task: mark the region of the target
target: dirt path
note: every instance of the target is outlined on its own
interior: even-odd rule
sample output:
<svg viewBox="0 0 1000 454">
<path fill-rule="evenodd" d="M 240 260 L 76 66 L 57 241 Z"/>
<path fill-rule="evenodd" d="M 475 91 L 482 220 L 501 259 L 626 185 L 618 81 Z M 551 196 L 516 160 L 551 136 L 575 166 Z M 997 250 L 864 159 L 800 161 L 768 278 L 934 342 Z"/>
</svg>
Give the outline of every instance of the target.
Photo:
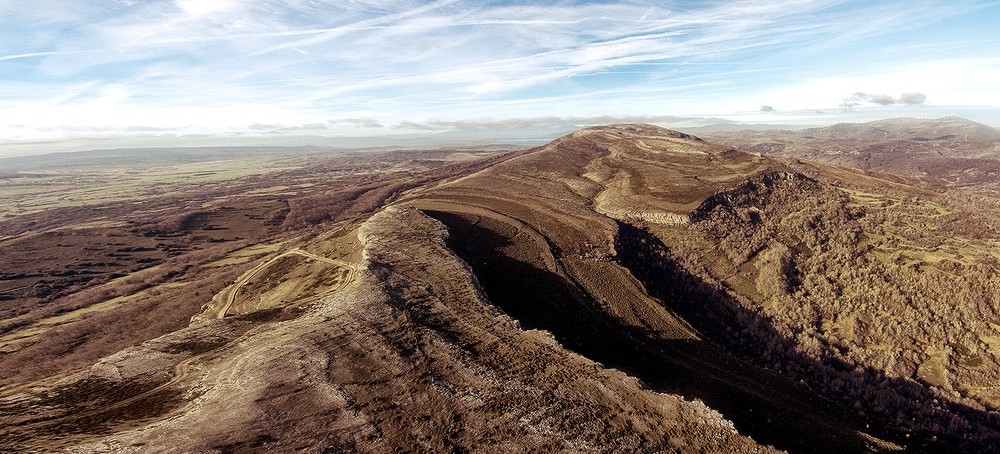
<svg viewBox="0 0 1000 454">
<path fill-rule="evenodd" d="M 117 412 L 129 412 L 132 407 L 142 407 L 148 405 L 145 401 L 150 399 L 155 400 L 161 398 L 160 393 L 166 392 L 188 378 L 192 371 L 191 365 L 197 361 L 204 360 L 209 353 L 196 354 L 177 363 L 169 380 L 152 388 L 106 405 L 49 419 L 22 424 L 18 429 L 19 432 L 40 430 L 65 424 L 71 424 L 75 421 L 87 421 Z M 344 261 L 321 256 L 311 252 L 296 248 L 265 260 L 247 272 L 228 289 L 224 295 L 226 304 L 218 311 L 216 318 L 224 318 L 235 302 L 240 289 L 263 271 L 280 259 L 292 255 L 297 255 L 312 260 L 348 270 L 348 274 L 336 287 L 324 293 L 339 291 L 357 279 L 357 265 Z M 251 329 L 228 343 L 233 343 L 256 334 L 266 328 L 266 324 Z"/>
<path fill-rule="evenodd" d="M 298 255 L 313 260 L 348 269 L 348 276 L 341 282 L 339 286 L 330 291 L 335 291 L 341 289 L 356 279 L 357 271 L 357 267 L 353 264 L 343 261 L 321 256 L 298 248 L 295 248 L 273 257 L 259 264 L 247 272 L 228 289 L 226 290 L 225 303 L 223 307 L 218 311 L 216 318 L 224 318 L 235 302 L 240 289 L 261 272 L 277 261 L 285 257 L 292 255 Z"/>
<path fill-rule="evenodd" d="M 56 425 L 69 421 L 79 421 L 124 409 L 134 404 L 139 404 L 142 400 L 156 397 L 157 393 L 165 391 L 186 379 L 190 375 L 192 363 L 204 359 L 207 353 L 194 355 L 179 362 L 174 367 L 171 379 L 152 388 L 102 407 L 66 415 L 53 419 L 29 423 L 22 426 L 20 430 L 30 430 L 43 427 Z M 296 248 L 275 256 L 262 262 L 246 273 L 228 290 L 225 296 L 227 304 L 217 313 L 217 318 L 223 318 L 234 303 L 239 290 L 261 272 L 281 258 L 292 255 L 298 255 L 313 260 L 348 269 L 348 275 L 331 292 L 340 290 L 356 280 L 358 270 L 356 265 L 343 261 L 321 256 L 301 249 Z M 258 326 L 241 335 L 237 339 L 249 337 L 264 327 Z"/>
</svg>

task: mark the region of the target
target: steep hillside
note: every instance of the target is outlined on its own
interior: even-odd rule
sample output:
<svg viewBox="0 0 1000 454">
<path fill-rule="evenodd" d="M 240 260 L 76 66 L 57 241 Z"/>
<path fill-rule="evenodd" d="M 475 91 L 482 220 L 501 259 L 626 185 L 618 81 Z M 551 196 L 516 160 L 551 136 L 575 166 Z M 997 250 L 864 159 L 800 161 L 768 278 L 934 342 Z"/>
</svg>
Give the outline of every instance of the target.
<svg viewBox="0 0 1000 454">
<path fill-rule="evenodd" d="M 839 403 L 822 423 L 862 426 L 896 440 L 929 449 L 968 449 L 998 443 L 991 384 L 999 370 L 994 358 L 977 362 L 973 373 L 956 358 L 986 354 L 982 342 L 995 334 L 982 320 L 996 320 L 997 223 L 984 213 L 996 213 L 996 202 L 970 195 L 935 196 L 897 181 L 888 182 L 847 170 L 796 164 L 790 166 L 707 143 L 687 135 L 646 126 L 626 125 L 582 130 L 537 151 L 403 200 L 428 211 L 453 229 L 477 229 L 476 242 L 455 248 L 477 271 L 490 298 L 521 321 L 553 331 L 563 344 L 673 390 L 702 398 L 760 439 L 786 449 L 804 449 L 790 437 L 771 432 L 781 425 L 813 438 L 821 411 L 811 407 L 804 417 L 763 428 L 711 396 L 744 392 L 734 376 L 691 371 L 706 389 L 685 388 L 695 380 L 674 382 L 644 369 L 643 364 L 671 364 L 675 373 L 702 361 L 726 370 L 726 360 L 703 350 L 693 358 L 676 351 L 655 359 L 625 354 L 637 347 L 604 337 L 594 346 L 578 331 L 611 332 L 606 319 L 641 333 L 641 346 L 676 338 L 688 322 L 700 335 L 740 358 L 805 383 L 814 391 Z M 526 285 L 541 268 L 571 286 L 566 295 L 554 296 Z M 612 283 L 624 270 L 639 281 L 648 295 L 632 295 Z M 531 235 L 535 244 L 547 244 L 553 256 L 524 252 L 522 243 Z M 792 395 L 793 384 L 760 377 L 783 394 Z M 566 300 L 596 313 L 567 316 Z M 751 394 L 738 399 L 759 414 L 767 414 Z M 926 379 L 940 362 L 944 382 Z M 954 329 L 937 329 L 946 312 Z M 537 300 L 509 289 L 544 294 Z M 861 189 L 888 187 L 880 196 Z M 528 275 L 509 271 L 530 265 Z M 779 406 L 775 414 L 794 411 Z M 933 231 L 912 230 L 919 224 Z"/>
<path fill-rule="evenodd" d="M 677 232 L 659 231 L 674 255 L 687 267 L 728 289 L 737 300 L 711 311 L 685 313 L 694 325 L 715 332 L 715 337 L 772 369 L 807 382 L 809 386 L 854 408 L 871 425 L 934 440 L 950 437 L 955 444 L 975 452 L 973 442 L 994 445 L 998 442 L 995 384 L 1000 375 L 1000 363 L 990 340 L 996 337 L 1000 262 L 996 253 L 997 224 L 960 202 L 941 205 L 931 201 L 905 200 L 825 186 L 804 178 L 780 174 L 751 179 L 740 187 L 708 200 L 696 213 L 685 241 L 676 241 Z"/>
<path fill-rule="evenodd" d="M 763 452 L 756 443 L 737 434 L 730 423 L 702 404 L 644 390 L 636 380 L 567 351 L 544 332 L 524 330 L 485 301 L 467 267 L 444 247 L 444 227 L 413 209 L 388 208 L 343 238 L 325 238 L 321 241 L 359 241 L 364 250 L 356 279 L 342 290 L 302 307 L 207 321 L 112 356 L 43 390 L 37 389 L 3 400 L 6 448 L 51 450 L 87 434 L 113 433 L 99 441 L 77 445 L 74 449 L 89 452 L 126 451 L 190 452 L 211 449 L 224 452 L 255 451 L 443 452 L 456 450 L 597 451 L 677 450 Z M 45 409 L 44 413 L 24 414 L 12 410 L 26 404 Z M 77 401 L 86 392 L 91 400 Z"/>
</svg>

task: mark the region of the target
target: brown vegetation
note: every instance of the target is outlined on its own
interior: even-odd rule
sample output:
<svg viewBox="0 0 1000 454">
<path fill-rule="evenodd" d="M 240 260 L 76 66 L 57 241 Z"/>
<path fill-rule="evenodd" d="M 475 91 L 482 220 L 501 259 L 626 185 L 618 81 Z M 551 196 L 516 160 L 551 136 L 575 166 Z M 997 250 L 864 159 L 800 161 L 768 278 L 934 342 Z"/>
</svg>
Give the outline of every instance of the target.
<svg viewBox="0 0 1000 454">
<path fill-rule="evenodd" d="M 925 200 L 899 193 L 864 194 L 836 189 L 788 173 L 777 179 L 764 175 L 709 200 L 691 216 L 695 224 L 685 231 L 662 235 L 684 266 L 729 288 L 738 301 L 735 317 L 697 321 L 708 314 L 688 314 L 695 326 L 723 328 L 716 337 L 785 375 L 805 380 L 811 387 L 854 408 L 871 423 L 916 439 L 948 440 L 973 452 L 977 442 L 990 446 L 1000 444 L 996 411 L 1000 404 L 989 391 L 1000 377 L 1000 358 L 990 353 L 982 338 L 994 335 L 1000 282 L 995 279 L 1000 263 L 990 252 L 998 233 L 988 204 L 978 204 L 957 194 Z M 929 381 L 919 368 L 940 360 L 938 377 Z M 683 241 L 675 239 L 677 233 L 696 239 Z M 756 292 L 745 287 L 753 277 Z M 928 354 L 941 348 L 941 358 Z M 755 320 L 767 320 L 762 329 Z M 724 257 L 708 250 L 718 248 Z"/>
<path fill-rule="evenodd" d="M 6 449 L 290 451 L 435 451 L 496 450 L 630 452 L 757 451 L 841 452 L 910 450 L 984 452 L 1000 447 L 1000 300 L 1000 209 L 987 172 L 880 174 L 832 166 L 833 146 L 878 147 L 890 143 L 814 134 L 767 145 L 790 156 L 806 141 L 821 148 L 820 161 L 773 160 L 645 124 L 583 129 L 539 148 L 508 153 L 384 152 L 272 156 L 269 170 L 192 186 L 164 186 L 141 207 L 111 202 L 72 207 L 40 201 L 1 221 L 3 257 L 0 366 L 8 372 L 0 390 L 0 417 Z M 969 146 L 932 128 L 928 137 L 900 137 L 925 164 L 929 145 L 967 151 Z M 869 169 L 899 171 L 895 157 Z M 21 185 L 29 178 L 7 178 L 1 184 Z"/>
</svg>

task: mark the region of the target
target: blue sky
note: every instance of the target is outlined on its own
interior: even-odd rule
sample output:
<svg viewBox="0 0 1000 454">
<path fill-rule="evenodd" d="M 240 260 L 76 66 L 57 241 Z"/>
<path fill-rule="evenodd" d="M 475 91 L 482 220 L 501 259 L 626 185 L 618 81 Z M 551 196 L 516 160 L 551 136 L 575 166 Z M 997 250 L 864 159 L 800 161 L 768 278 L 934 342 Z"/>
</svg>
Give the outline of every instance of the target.
<svg viewBox="0 0 1000 454">
<path fill-rule="evenodd" d="M 0 147 L 10 150 L 126 143 L 130 140 L 269 138 L 304 136 L 392 136 L 466 129 L 516 128 L 531 124 L 580 125 L 618 121 L 647 121 L 670 126 L 729 121 L 790 124 L 820 124 L 900 116 L 934 117 L 957 114 L 1000 127 L 1000 3 L 977 1 L 632 1 L 480 2 L 445 0 L 431 2 L 375 0 L 146 0 L 47 0 L 43 3 L 0 0 Z"/>
</svg>

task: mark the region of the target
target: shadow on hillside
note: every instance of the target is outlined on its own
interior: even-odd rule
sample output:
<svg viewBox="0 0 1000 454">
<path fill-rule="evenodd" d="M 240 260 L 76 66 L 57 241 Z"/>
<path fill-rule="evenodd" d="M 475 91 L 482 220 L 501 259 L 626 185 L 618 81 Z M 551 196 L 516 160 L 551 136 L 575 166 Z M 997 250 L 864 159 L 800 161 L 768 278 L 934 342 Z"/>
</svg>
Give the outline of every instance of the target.
<svg viewBox="0 0 1000 454">
<path fill-rule="evenodd" d="M 626 372 L 642 380 L 650 389 L 698 398 L 733 422 L 740 433 L 789 452 L 860 452 L 876 450 L 857 430 L 865 429 L 866 420 L 799 383 L 736 358 L 713 342 L 664 340 L 651 333 L 625 326 L 601 310 L 584 290 L 563 276 L 502 252 L 517 249 L 524 254 L 526 243 L 510 249 L 513 239 L 487 223 L 454 213 L 427 211 L 428 215 L 446 224 L 451 234 L 446 244 L 472 268 L 489 299 L 525 327 L 549 330 L 562 345 L 591 359 Z M 746 310 L 739 303 L 666 259 L 666 247 L 648 232 L 621 223 L 617 247 L 620 261 L 645 285 L 648 291 L 728 350 L 754 359 L 757 346 L 741 344 L 741 337 L 730 334 L 727 328 L 739 323 L 759 331 L 754 337 L 787 346 L 791 343 L 774 330 L 768 321 Z M 910 439 L 886 426 L 872 425 L 871 431 L 919 450 L 986 452 L 996 439 L 975 442 L 957 437 L 934 439 L 932 434 L 912 434 Z M 878 396 L 891 389 L 915 402 L 928 402 L 933 398 L 927 390 L 914 383 L 891 379 L 871 369 L 849 371 L 853 384 L 866 386 L 869 395 Z M 982 428 L 989 427 L 988 416 L 969 408 L 955 406 L 951 409 Z M 832 367 L 814 359 L 787 352 L 784 359 L 811 370 Z"/>
<path fill-rule="evenodd" d="M 643 282 L 648 292 L 691 323 L 710 339 L 725 347 L 728 351 L 753 362 L 762 362 L 761 353 L 768 349 L 777 353 L 786 376 L 803 379 L 810 382 L 817 394 L 825 395 L 855 409 L 847 411 L 856 427 L 921 451 L 934 452 L 996 452 L 1000 445 L 1000 415 L 980 411 L 962 404 L 942 403 L 943 407 L 936 409 L 931 404 L 938 398 L 929 389 L 916 382 L 887 376 L 877 369 L 846 364 L 834 358 L 819 358 L 795 351 L 795 341 L 776 331 L 770 319 L 745 307 L 727 294 L 688 272 L 671 259 L 668 248 L 648 231 L 620 222 L 616 243 L 620 261 L 638 279 Z M 933 430 L 918 431 L 906 429 L 906 424 L 914 420 L 928 422 Z M 857 426 L 858 414 L 866 414 L 863 427 Z"/>
</svg>

